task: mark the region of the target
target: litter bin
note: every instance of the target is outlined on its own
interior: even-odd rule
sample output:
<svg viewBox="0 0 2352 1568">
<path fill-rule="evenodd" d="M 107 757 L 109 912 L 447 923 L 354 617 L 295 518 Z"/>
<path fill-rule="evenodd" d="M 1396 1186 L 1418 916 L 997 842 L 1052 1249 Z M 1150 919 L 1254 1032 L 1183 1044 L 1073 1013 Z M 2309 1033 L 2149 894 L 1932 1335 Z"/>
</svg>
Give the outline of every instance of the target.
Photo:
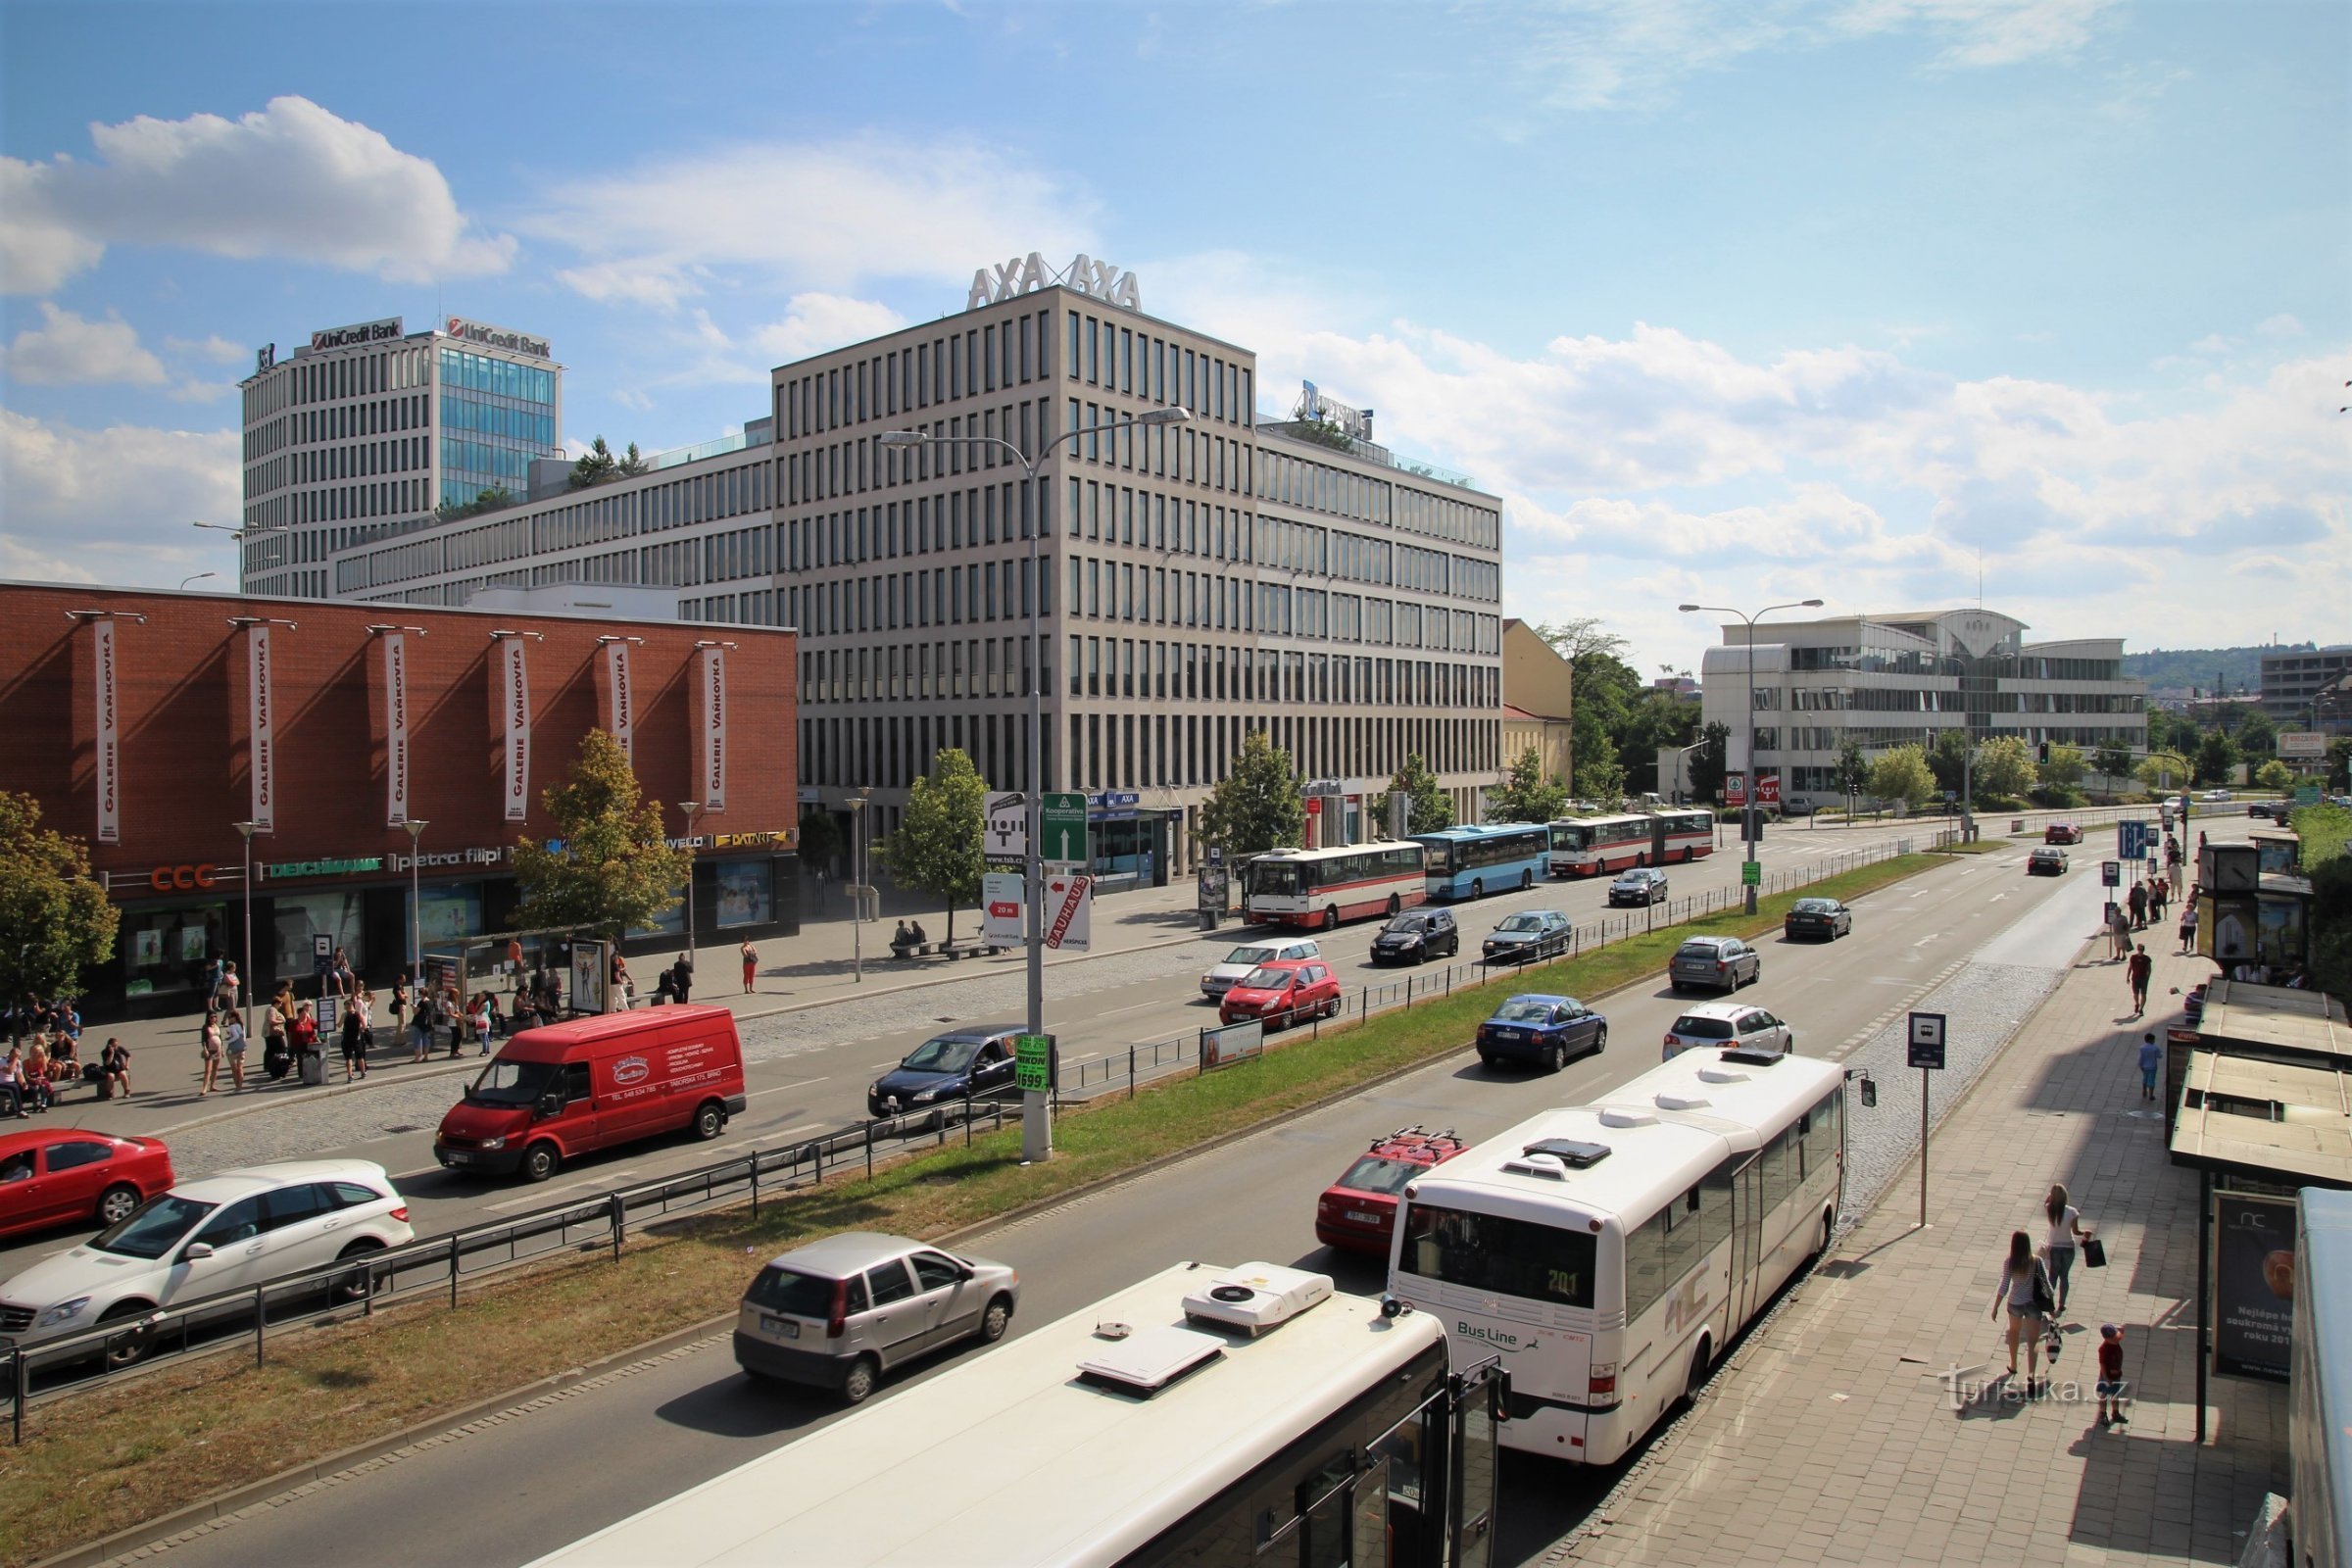
<svg viewBox="0 0 2352 1568">
<path fill-rule="evenodd" d="M 1203 908 L 1199 911 L 1200 915 L 1200 929 L 1203 931 L 1215 931 L 1219 925 L 1219 912 L 1212 908 Z"/>
<path fill-rule="evenodd" d="M 306 1051 L 299 1054 L 301 1083 L 306 1086 L 322 1086 L 326 1080 L 324 1053 L 317 1051 Z"/>
</svg>

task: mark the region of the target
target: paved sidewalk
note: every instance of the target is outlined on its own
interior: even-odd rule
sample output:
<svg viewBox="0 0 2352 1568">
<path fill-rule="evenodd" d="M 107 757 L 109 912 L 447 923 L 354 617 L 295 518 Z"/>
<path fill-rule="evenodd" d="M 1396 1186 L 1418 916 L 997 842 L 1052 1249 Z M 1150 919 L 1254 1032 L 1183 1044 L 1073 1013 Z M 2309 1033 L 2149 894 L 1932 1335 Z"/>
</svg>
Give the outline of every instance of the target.
<svg viewBox="0 0 2352 1568">
<path fill-rule="evenodd" d="M 1930 1229 L 1918 1230 L 1916 1159 L 1816 1273 L 1741 1348 L 1695 1408 L 1629 1472 L 1610 1499 L 1550 1560 L 1616 1564 L 1913 1563 L 2234 1563 L 2266 1491 L 2285 1491 L 2285 1390 L 2215 1377 L 2207 1445 L 2194 1443 L 2194 1302 L 2197 1179 L 2168 1162 L 2158 1107 L 2141 1103 L 2134 1052 L 2141 1033 L 2178 1015 L 2179 996 L 2212 971 L 2152 930 L 2147 946 L 2157 960 L 2149 1016 L 2132 1019 L 2123 966 L 2095 943 L 1935 1135 L 1930 1161 Z M 2007 1379 L 2003 1330 L 1986 1317 L 2010 1231 L 2042 1235 L 2041 1198 L 2059 1180 L 2108 1247 L 2107 1269 L 2075 1268 L 2065 1346 L 2050 1395 L 2029 1403 Z M 2127 1376 L 2137 1392 L 2125 1429 L 2101 1428 L 2092 1392 L 2099 1324 L 2124 1327 Z"/>
</svg>

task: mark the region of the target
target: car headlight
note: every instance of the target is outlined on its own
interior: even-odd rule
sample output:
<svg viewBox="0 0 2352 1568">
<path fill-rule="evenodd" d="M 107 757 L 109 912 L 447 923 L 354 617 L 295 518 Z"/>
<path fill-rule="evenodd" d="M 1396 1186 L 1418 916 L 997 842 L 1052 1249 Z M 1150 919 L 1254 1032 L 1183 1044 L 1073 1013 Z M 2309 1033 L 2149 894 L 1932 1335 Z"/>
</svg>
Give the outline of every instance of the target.
<svg viewBox="0 0 2352 1568">
<path fill-rule="evenodd" d="M 914 1092 L 907 1097 L 908 1103 L 917 1104 L 926 1103 L 937 1098 L 942 1091 L 934 1088 Z"/>
<path fill-rule="evenodd" d="M 868 1094 L 870 1098 L 880 1099 L 882 1094 L 881 1083 L 878 1079 L 869 1086 Z"/>
<path fill-rule="evenodd" d="M 482 1139 L 478 1147 L 484 1151 L 494 1151 L 501 1150 L 508 1144 L 505 1135 L 495 1137 Z"/>
<path fill-rule="evenodd" d="M 87 1306 L 92 1298 L 87 1295 L 54 1304 L 40 1313 L 36 1321 L 35 1327 L 45 1328 L 69 1322 L 81 1313 Z"/>
</svg>

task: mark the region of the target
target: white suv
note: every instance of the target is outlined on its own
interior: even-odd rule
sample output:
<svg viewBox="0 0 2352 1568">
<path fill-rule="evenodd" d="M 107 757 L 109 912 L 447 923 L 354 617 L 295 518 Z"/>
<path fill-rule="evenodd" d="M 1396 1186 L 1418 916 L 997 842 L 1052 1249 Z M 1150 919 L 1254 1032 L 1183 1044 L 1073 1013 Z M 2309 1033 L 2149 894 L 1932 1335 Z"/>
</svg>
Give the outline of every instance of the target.
<svg viewBox="0 0 2352 1568">
<path fill-rule="evenodd" d="M 1766 1009 L 1756 1005 L 1731 1003 L 1708 1003 L 1693 1006 L 1677 1018 L 1664 1037 L 1663 1059 L 1671 1059 L 1685 1050 L 1706 1048 L 1788 1054 L 1795 1050 L 1794 1030 Z"/>
<path fill-rule="evenodd" d="M 408 1208 L 381 1165 L 357 1159 L 275 1163 L 232 1170 L 175 1186 L 80 1246 L 50 1257 L 0 1284 L 0 1349 L 68 1337 L 106 1322 L 139 1318 L 174 1304 L 249 1288 L 268 1280 L 407 1243 L 413 1237 Z M 108 1345 L 108 1359 L 120 1364 L 138 1359 L 147 1348 L 144 1333 L 129 1332 Z M 353 1270 L 353 1279 L 333 1281 L 345 1294 L 364 1295 L 368 1281 L 365 1271 Z"/>
<path fill-rule="evenodd" d="M 1221 1000 L 1225 993 L 1259 966 L 1268 962 L 1321 958 L 1319 943 L 1311 939 L 1294 938 L 1276 941 L 1252 942 L 1233 949 L 1225 958 L 1202 975 L 1200 982 L 1201 991 L 1212 1000 Z"/>
</svg>

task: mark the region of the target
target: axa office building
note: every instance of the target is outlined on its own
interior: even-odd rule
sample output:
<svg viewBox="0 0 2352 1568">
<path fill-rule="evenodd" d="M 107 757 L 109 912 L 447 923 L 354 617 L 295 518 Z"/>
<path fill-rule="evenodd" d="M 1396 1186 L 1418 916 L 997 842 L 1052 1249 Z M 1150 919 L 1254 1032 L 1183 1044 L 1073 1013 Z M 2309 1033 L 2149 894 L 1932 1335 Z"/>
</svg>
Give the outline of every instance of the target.
<svg viewBox="0 0 2352 1568">
<path fill-rule="evenodd" d="M 1366 804 L 1411 753 L 1427 760 L 1467 818 L 1500 769 L 1500 502 L 1458 475 L 1400 460 L 1371 440 L 1371 416 L 1305 391 L 1288 416 L 1263 415 L 1253 352 L 1145 313 L 1133 275 L 1083 261 L 1056 274 L 1035 264 L 977 276 L 962 312 L 776 368 L 770 409 L 741 435 L 661 460 L 654 472 L 342 550 L 332 558 L 330 592 L 362 599 L 459 604 L 493 589 L 657 590 L 690 622 L 797 628 L 800 788 L 804 808 L 844 809 L 853 791 L 870 789 L 876 832 L 894 827 L 910 783 L 940 747 L 961 747 L 993 787 L 1087 791 L 1100 870 L 1161 876 L 1196 859 L 1199 808 L 1255 729 L 1291 754 L 1314 802 L 1322 840 L 1367 837 Z M 1025 724 L 1033 689 L 1043 694 L 1042 767 L 1031 777 Z M 1033 487 L 1007 447 L 1041 458 Z"/>
</svg>

